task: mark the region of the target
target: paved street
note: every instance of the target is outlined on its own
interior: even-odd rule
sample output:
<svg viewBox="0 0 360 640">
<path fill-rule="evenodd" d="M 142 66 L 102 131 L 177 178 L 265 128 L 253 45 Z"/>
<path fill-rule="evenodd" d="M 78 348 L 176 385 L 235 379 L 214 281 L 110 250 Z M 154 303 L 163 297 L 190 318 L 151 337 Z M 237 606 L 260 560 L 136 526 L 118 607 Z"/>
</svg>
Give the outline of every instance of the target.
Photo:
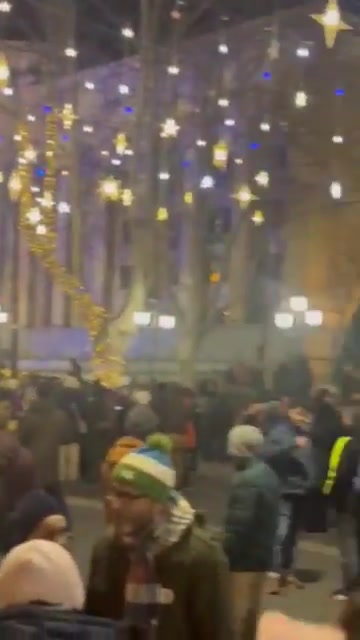
<svg viewBox="0 0 360 640">
<path fill-rule="evenodd" d="M 291 615 L 315 621 L 334 621 L 339 611 L 339 606 L 328 597 L 331 591 L 338 586 L 338 563 L 336 549 L 322 540 L 313 537 L 303 539 L 299 553 L 298 568 L 305 571 L 309 578 L 317 578 L 321 576 L 320 580 L 308 584 L 304 591 L 291 590 L 285 597 L 267 597 L 264 606 L 283 610 Z M 73 512 L 75 529 L 74 552 L 84 576 L 87 575 L 90 554 L 92 545 L 103 530 L 103 515 L 101 503 L 95 489 L 88 488 L 76 492 L 80 495 L 70 497 L 70 503 Z M 207 465 L 202 468 L 194 485 L 187 493 L 190 500 L 195 507 L 207 512 L 210 524 L 216 527 L 221 526 L 222 518 L 229 479 L 229 473 L 220 465 Z"/>
</svg>

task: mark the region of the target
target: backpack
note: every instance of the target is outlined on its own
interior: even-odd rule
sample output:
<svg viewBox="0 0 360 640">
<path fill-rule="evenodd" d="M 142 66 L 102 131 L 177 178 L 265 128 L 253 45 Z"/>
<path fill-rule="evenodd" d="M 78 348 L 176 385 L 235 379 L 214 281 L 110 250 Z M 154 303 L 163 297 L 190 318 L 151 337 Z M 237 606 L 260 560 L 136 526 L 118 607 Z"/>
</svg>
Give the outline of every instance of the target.
<svg viewBox="0 0 360 640">
<path fill-rule="evenodd" d="M 67 611 L 48 606 L 29 605 L 29 606 L 9 608 L 0 613 L 0 640 L 128 640 L 128 634 L 126 626 L 122 623 L 94 617 L 80 613 Z"/>
</svg>

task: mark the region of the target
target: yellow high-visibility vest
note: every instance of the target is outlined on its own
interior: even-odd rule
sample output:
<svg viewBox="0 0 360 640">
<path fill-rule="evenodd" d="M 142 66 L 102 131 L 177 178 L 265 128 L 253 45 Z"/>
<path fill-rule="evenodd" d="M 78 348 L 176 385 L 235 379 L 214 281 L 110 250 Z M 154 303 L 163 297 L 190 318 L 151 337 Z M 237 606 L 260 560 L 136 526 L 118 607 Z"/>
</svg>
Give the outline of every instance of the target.
<svg viewBox="0 0 360 640">
<path fill-rule="evenodd" d="M 331 451 L 327 476 L 322 488 L 322 493 L 328 497 L 331 493 L 335 484 L 338 470 L 343 453 L 345 448 L 348 443 L 352 438 L 350 437 L 341 437 L 336 440 Z"/>
</svg>

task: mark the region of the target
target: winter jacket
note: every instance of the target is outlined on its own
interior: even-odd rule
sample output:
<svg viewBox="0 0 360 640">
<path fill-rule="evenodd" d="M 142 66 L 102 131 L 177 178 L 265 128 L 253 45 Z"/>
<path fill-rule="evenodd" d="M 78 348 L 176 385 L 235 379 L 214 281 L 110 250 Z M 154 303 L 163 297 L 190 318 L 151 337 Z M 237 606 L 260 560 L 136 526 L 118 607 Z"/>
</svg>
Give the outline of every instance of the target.
<svg viewBox="0 0 360 640">
<path fill-rule="evenodd" d="M 232 481 L 225 519 L 224 549 L 232 572 L 265 572 L 271 568 L 273 552 L 273 546 L 276 532 L 280 494 L 280 482 L 274 471 L 265 462 L 250 457 L 245 466 L 238 467 Z"/>
<path fill-rule="evenodd" d="M 174 596 L 172 603 L 161 606 L 157 640 L 224 640 L 228 638 L 229 625 L 227 611 L 229 600 L 227 563 L 219 548 L 210 538 L 207 532 L 193 525 L 187 529 L 178 542 L 159 553 L 155 560 L 155 573 L 160 584 L 173 592 Z M 129 568 L 129 562 L 126 550 L 112 537 L 103 537 L 95 547 L 92 557 L 86 604 L 86 612 L 95 616 L 122 619 L 124 614 L 124 591 Z"/>
<path fill-rule="evenodd" d="M 27 492 L 32 490 L 35 486 L 35 472 L 34 463 L 30 452 L 22 447 L 20 445 L 15 435 L 6 431 L 0 431 L 0 522 L 4 515 L 13 509 L 17 503 Z"/>
<path fill-rule="evenodd" d="M 20 435 L 21 441 L 30 451 L 33 457 L 38 478 L 39 485 L 43 487 L 58 482 L 59 453 L 59 449 L 63 442 L 67 431 L 68 423 L 66 414 L 62 411 L 57 409 L 52 403 L 43 400 L 34 401 L 21 421 L 20 430 Z"/>
<path fill-rule="evenodd" d="M 283 421 L 273 426 L 267 435 L 263 452 L 263 457 L 273 469 L 281 480 L 281 491 L 283 496 L 302 495 L 306 493 L 313 484 L 314 470 L 313 453 L 310 440 L 308 447 L 298 447 L 296 443 L 296 436 L 302 435 L 300 430 L 288 421 Z"/>
</svg>

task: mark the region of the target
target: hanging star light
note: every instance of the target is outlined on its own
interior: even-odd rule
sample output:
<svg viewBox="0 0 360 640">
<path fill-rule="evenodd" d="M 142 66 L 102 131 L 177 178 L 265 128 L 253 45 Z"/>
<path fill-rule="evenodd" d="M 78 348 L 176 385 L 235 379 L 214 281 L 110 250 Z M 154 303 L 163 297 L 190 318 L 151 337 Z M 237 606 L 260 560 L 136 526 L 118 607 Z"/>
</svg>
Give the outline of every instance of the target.
<svg viewBox="0 0 360 640">
<path fill-rule="evenodd" d="M 239 189 L 232 197 L 237 200 L 239 204 L 242 209 L 246 209 L 252 202 L 259 199 L 258 197 L 254 195 L 248 185 L 242 185 Z"/>
<path fill-rule="evenodd" d="M 168 211 L 166 207 L 159 207 L 159 208 L 156 215 L 156 220 L 159 222 L 164 222 L 168 220 L 169 216 Z"/>
<path fill-rule="evenodd" d="M 24 150 L 23 157 L 25 161 L 31 163 L 36 162 L 38 153 L 37 152 L 35 148 L 31 145 L 30 145 Z"/>
<path fill-rule="evenodd" d="M 122 192 L 121 196 L 122 204 L 127 207 L 131 207 L 134 200 L 134 196 L 132 191 L 130 190 L 132 189 L 124 189 Z"/>
<path fill-rule="evenodd" d="M 173 138 L 177 137 L 180 127 L 174 118 L 167 118 L 161 126 L 161 137 L 166 138 Z"/>
<path fill-rule="evenodd" d="M 185 204 L 192 205 L 194 200 L 193 193 L 190 191 L 186 191 L 184 195 L 184 200 Z"/>
<path fill-rule="evenodd" d="M 7 87 L 9 82 L 10 76 L 10 71 L 8 63 L 6 57 L 3 53 L 0 53 L 0 89 L 3 90 Z"/>
<path fill-rule="evenodd" d="M 253 214 L 251 218 L 251 219 L 255 226 L 260 226 L 264 223 L 265 219 L 263 212 L 260 210 L 256 210 Z"/>
<path fill-rule="evenodd" d="M 19 172 L 16 168 L 11 174 L 8 183 L 8 190 L 11 201 L 17 202 L 20 196 L 22 188 L 22 184 L 21 177 Z"/>
<path fill-rule="evenodd" d="M 123 155 L 124 153 L 127 148 L 127 138 L 125 134 L 123 133 L 119 133 L 115 138 L 114 142 L 116 153 L 120 154 L 118 155 Z"/>
<path fill-rule="evenodd" d="M 115 202 L 120 200 L 121 196 L 121 186 L 120 182 L 113 177 L 109 176 L 100 181 L 98 189 L 98 193 L 103 201 L 110 201 Z"/>
<path fill-rule="evenodd" d="M 38 207 L 33 207 L 27 214 L 27 218 L 31 224 L 39 224 L 42 218 L 40 211 Z"/>
<path fill-rule="evenodd" d="M 44 191 L 43 197 L 42 197 L 40 202 L 42 207 L 45 209 L 50 210 L 54 207 L 55 204 L 53 196 L 51 192 L 52 191 Z"/>
<path fill-rule="evenodd" d="M 261 171 L 255 176 L 255 180 L 259 186 L 266 187 L 270 186 L 269 185 L 270 179 L 269 173 L 266 171 Z"/>
<path fill-rule="evenodd" d="M 352 27 L 343 21 L 341 15 L 338 0 L 328 0 L 325 10 L 322 14 L 311 14 L 311 18 L 318 22 L 322 26 L 324 31 L 325 43 L 328 48 L 333 48 L 335 44 L 338 32 L 352 30 Z"/>
<path fill-rule="evenodd" d="M 213 150 L 213 165 L 218 169 L 222 169 L 222 170 L 226 169 L 228 161 L 229 153 L 229 149 L 227 144 L 225 140 L 221 140 L 216 144 L 214 145 Z"/>
<path fill-rule="evenodd" d="M 75 115 L 74 109 L 72 104 L 68 103 L 66 103 L 63 108 L 59 116 L 62 122 L 63 126 L 65 130 L 71 130 L 75 122 L 78 118 L 79 117 Z"/>
</svg>

